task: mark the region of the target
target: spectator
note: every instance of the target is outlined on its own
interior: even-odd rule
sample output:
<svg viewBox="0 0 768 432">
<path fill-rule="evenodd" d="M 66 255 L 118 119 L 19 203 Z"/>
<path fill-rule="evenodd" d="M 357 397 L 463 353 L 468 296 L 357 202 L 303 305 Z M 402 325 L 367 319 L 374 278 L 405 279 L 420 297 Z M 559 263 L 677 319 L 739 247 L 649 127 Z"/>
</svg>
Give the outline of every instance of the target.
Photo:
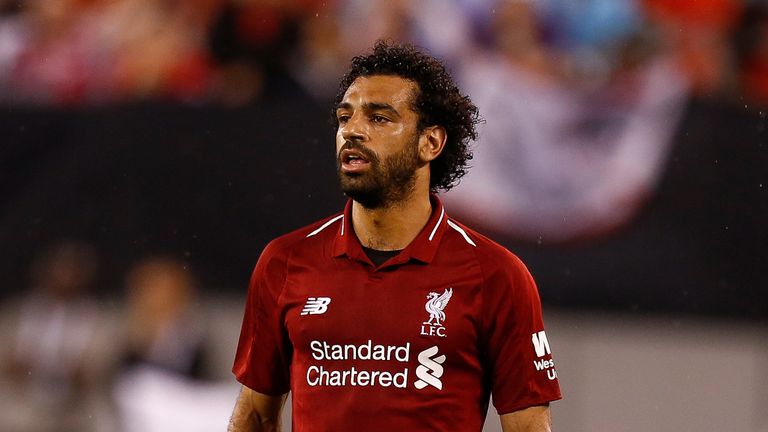
<svg viewBox="0 0 768 432">
<path fill-rule="evenodd" d="M 212 373 L 206 350 L 206 328 L 197 305 L 197 282 L 185 264 L 172 258 L 164 257 L 150 257 L 137 264 L 129 273 L 126 281 L 127 297 L 126 347 L 123 364 L 113 391 L 123 432 L 146 432 L 180 430 L 189 432 L 213 430 L 225 423 L 236 388 L 232 383 L 218 384 L 209 380 Z"/>
<path fill-rule="evenodd" d="M 212 71 L 210 59 L 205 46 L 207 29 L 210 22 L 209 16 L 218 8 L 218 0 L 198 0 L 191 2 L 155 0 L 118 0 L 107 5 L 102 9 L 98 18 L 101 37 L 106 40 L 110 55 L 114 57 L 114 63 L 110 72 L 116 99 L 121 100 L 164 99 L 189 102 L 204 100 L 208 97 Z"/>
<path fill-rule="evenodd" d="M 730 42 L 730 36 L 734 27 L 738 22 L 744 3 L 739 0 L 680 0 L 672 2 L 661 0 L 643 0 L 645 10 L 652 24 L 660 30 L 664 45 L 674 57 L 680 70 L 685 74 L 694 94 L 704 97 L 719 97 L 733 93 L 736 88 L 736 68 L 734 52 Z"/>
<path fill-rule="evenodd" d="M 0 102 L 4 102 L 10 98 L 11 89 L 10 84 L 12 73 L 16 66 L 19 56 L 28 37 L 29 28 L 26 24 L 19 4 L 14 1 L 8 0 L 0 0 Z"/>
<path fill-rule="evenodd" d="M 735 46 L 740 68 L 740 75 L 739 79 L 740 91 L 746 102 L 757 104 L 760 110 L 768 109 L 768 5 L 756 3 L 745 9 L 742 18 L 741 23 L 736 29 Z"/>
<path fill-rule="evenodd" d="M 23 3 L 17 34 L 19 38 L 17 54 L 7 79 L 8 98 L 21 104 L 71 106 L 92 102 L 106 90 L 109 80 L 109 73 L 104 62 L 98 37 L 91 25 L 93 7 L 97 0 L 30 0 Z"/>
<path fill-rule="evenodd" d="M 99 308 L 89 293 L 95 278 L 97 267 L 97 254 L 91 246 L 78 242 L 66 242 L 52 248 L 40 256 L 32 267 L 33 288 L 28 296 L 22 300 L 19 307 L 11 307 L 2 315 L 13 317 L 5 324 L 10 326 L 11 341 L 0 349 L 5 350 L 0 369 L 0 422 L 5 430 L 16 432 L 29 431 L 41 432 L 98 431 L 108 430 L 109 420 L 98 414 L 103 412 L 104 389 L 99 386 L 105 382 L 110 359 L 107 326 Z"/>
<path fill-rule="evenodd" d="M 296 48 L 300 23 L 315 8 L 312 1 L 291 0 L 286 2 L 270 1 L 244 2 L 229 1 L 220 9 L 209 34 L 209 47 L 217 65 L 217 70 L 213 85 L 214 100 L 227 106 L 242 106 L 257 100 L 267 92 L 276 90 L 290 93 L 296 87 L 286 69 L 288 59 Z"/>
<path fill-rule="evenodd" d="M 207 376 L 204 347 L 204 330 L 196 310 L 197 282 L 184 264 L 171 258 L 156 257 L 143 260 L 130 271 L 126 281 L 127 297 L 127 323 L 128 343 L 124 364 L 126 368 L 143 365 L 159 368 L 167 372 L 189 378 L 202 379 Z"/>
</svg>

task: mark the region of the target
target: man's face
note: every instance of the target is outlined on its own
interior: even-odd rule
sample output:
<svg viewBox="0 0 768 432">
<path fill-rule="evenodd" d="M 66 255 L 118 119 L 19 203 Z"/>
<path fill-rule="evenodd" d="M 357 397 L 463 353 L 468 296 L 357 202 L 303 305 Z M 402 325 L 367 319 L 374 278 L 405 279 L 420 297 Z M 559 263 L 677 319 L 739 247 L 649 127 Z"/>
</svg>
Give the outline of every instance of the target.
<svg viewBox="0 0 768 432">
<path fill-rule="evenodd" d="M 424 165 L 419 158 L 418 114 L 410 107 L 416 92 L 416 84 L 409 80 L 394 76 L 375 75 L 358 78 L 350 85 L 337 109 L 338 130 L 336 135 L 337 169 L 342 189 L 344 193 L 367 208 L 387 207 L 407 197 L 414 189 L 418 168 Z"/>
</svg>

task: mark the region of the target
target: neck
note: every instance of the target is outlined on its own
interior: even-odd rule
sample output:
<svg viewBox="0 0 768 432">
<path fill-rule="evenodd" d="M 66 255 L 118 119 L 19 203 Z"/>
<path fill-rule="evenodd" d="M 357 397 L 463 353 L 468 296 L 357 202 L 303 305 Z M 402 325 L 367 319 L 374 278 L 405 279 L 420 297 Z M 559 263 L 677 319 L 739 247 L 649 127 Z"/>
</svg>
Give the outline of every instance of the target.
<svg viewBox="0 0 768 432">
<path fill-rule="evenodd" d="M 419 192 L 415 191 L 405 198 L 382 208 L 370 209 L 364 207 L 359 203 L 353 200 L 352 211 L 352 224 L 355 232 L 362 245 L 369 248 L 383 251 L 404 249 L 413 241 L 429 220 L 432 211 L 428 190 L 424 188 Z"/>
</svg>

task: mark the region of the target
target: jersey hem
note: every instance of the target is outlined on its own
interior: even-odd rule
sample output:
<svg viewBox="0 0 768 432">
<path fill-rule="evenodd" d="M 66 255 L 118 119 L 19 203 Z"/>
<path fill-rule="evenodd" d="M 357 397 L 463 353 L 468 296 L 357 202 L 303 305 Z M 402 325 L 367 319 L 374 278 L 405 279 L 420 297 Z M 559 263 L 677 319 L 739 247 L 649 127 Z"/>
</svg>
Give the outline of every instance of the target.
<svg viewBox="0 0 768 432">
<path fill-rule="evenodd" d="M 242 377 L 236 375 L 235 377 L 237 382 L 255 392 L 266 395 L 271 396 L 281 396 L 286 394 L 290 392 L 290 387 L 284 391 L 279 390 L 279 389 L 264 387 L 257 385 L 252 385 L 246 382 L 247 380 Z"/>
<path fill-rule="evenodd" d="M 540 406 L 548 404 L 562 399 L 562 395 L 557 395 L 556 397 L 540 399 L 541 400 L 533 400 L 522 403 L 515 404 L 507 406 L 499 407 L 494 405 L 498 414 L 500 416 L 536 406 Z"/>
</svg>

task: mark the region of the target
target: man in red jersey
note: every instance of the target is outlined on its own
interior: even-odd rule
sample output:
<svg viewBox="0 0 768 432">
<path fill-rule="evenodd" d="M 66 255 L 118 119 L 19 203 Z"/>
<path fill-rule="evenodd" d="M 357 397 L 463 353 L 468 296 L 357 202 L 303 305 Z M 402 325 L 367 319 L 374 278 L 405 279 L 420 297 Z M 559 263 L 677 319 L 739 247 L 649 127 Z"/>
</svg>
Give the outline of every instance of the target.
<svg viewBox="0 0 768 432">
<path fill-rule="evenodd" d="M 541 315 L 540 303 L 535 283 L 520 260 L 504 248 L 450 218 L 434 192 L 450 189 L 463 174 L 470 158 L 469 141 L 476 138 L 477 108 L 461 94 L 439 61 L 410 47 L 378 42 L 370 54 L 356 57 L 342 80 L 335 107 L 337 168 L 342 189 L 349 199 L 344 212 L 273 240 L 264 250 L 253 273 L 233 372 L 243 385 L 228 431 L 278 431 L 281 408 L 288 392 L 292 392 L 292 431 L 481 431 L 491 393 L 504 431 L 550 431 L 549 402 L 560 398 L 559 385 Z"/>
</svg>

